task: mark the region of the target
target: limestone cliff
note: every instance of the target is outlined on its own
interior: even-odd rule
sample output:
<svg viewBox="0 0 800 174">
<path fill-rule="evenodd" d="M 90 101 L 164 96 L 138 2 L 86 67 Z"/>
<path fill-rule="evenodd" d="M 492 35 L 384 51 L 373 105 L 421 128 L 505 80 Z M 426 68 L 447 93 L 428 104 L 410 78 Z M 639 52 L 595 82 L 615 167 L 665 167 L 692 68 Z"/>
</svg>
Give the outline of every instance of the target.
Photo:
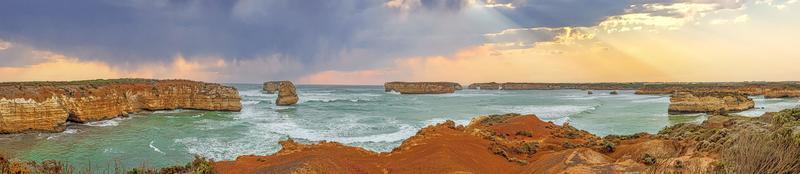
<svg viewBox="0 0 800 174">
<path fill-rule="evenodd" d="M 732 92 L 677 92 L 671 96 L 668 111 L 671 114 L 700 113 L 725 113 L 742 111 L 754 108 L 754 101 L 743 94 Z"/>
<path fill-rule="evenodd" d="M 85 122 L 109 119 L 141 111 L 184 109 L 237 111 L 241 109 L 240 98 L 235 88 L 216 84 L 182 80 L 116 79 L 118 80 L 100 80 L 65 82 L 38 82 L 0 83 L 0 133 L 40 132 L 59 132 L 64 130 L 66 121 Z"/>
<path fill-rule="evenodd" d="M 454 93 L 457 89 L 461 88 L 461 84 L 450 82 L 388 82 L 384 84 L 386 92 L 396 91 L 402 94 L 433 94 Z"/>
<path fill-rule="evenodd" d="M 784 88 L 782 89 L 773 89 L 765 92 L 764 94 L 765 98 L 779 98 L 796 97 L 800 97 L 800 88 Z"/>
<path fill-rule="evenodd" d="M 285 106 L 292 105 L 297 103 L 299 99 L 298 95 L 297 97 L 296 89 L 292 82 L 288 81 L 280 81 L 278 85 L 278 96 L 275 103 L 279 106 Z"/>
<path fill-rule="evenodd" d="M 489 90 L 500 90 L 501 88 L 501 84 L 493 82 L 488 82 L 490 83 L 475 83 L 468 85 L 468 89 Z"/>
<path fill-rule="evenodd" d="M 701 83 L 657 83 L 647 84 L 638 89 L 635 93 L 638 94 L 672 94 L 677 91 L 702 92 L 729 92 L 738 93 L 751 96 L 760 95 L 780 97 L 798 97 L 799 95 L 791 95 L 792 91 L 794 91 L 800 95 L 800 85 L 796 82 L 703 82 Z M 782 95 L 784 94 L 790 94 L 788 95 Z"/>
</svg>

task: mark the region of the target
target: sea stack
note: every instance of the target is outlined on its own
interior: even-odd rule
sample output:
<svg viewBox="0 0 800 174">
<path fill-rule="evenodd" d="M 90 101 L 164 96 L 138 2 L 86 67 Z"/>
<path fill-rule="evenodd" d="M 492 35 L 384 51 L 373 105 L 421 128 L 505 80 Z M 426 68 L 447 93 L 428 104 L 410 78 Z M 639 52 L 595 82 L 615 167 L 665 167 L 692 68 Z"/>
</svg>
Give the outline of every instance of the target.
<svg viewBox="0 0 800 174">
<path fill-rule="evenodd" d="M 742 94 L 733 92 L 677 92 L 671 96 L 668 110 L 669 114 L 705 113 L 726 113 L 743 111 L 754 108 L 755 104 L 753 100 Z"/>
<path fill-rule="evenodd" d="M 452 82 L 388 82 L 384 84 L 386 92 L 396 91 L 402 94 L 435 94 L 454 93 L 457 89 L 462 88 L 460 84 Z"/>
<path fill-rule="evenodd" d="M 299 99 L 298 95 L 297 97 L 296 89 L 292 82 L 288 81 L 282 81 L 278 83 L 278 97 L 276 100 L 276 105 L 281 106 L 286 106 L 293 105 L 297 103 Z"/>
<path fill-rule="evenodd" d="M 237 111 L 241 110 L 240 96 L 235 88 L 216 84 L 182 80 L 121 79 L 113 80 L 96 80 L 65 82 L 18 82 L 0 83 L 0 134 L 31 132 L 63 132 L 68 121 L 80 123 L 110 119 L 141 111 L 148 111 L 182 109 L 212 110 L 223 111 Z"/>
<path fill-rule="evenodd" d="M 613 95 L 617 95 L 620 94 L 616 91 L 612 91 L 608 94 Z"/>
<path fill-rule="evenodd" d="M 265 82 L 263 85 L 263 90 L 264 92 L 269 94 L 273 94 L 277 92 L 278 92 L 280 82 L 289 82 L 287 81 L 268 81 L 270 82 Z"/>
<path fill-rule="evenodd" d="M 587 93 L 588 95 L 592 95 L 594 93 L 592 91 L 588 91 Z"/>
</svg>

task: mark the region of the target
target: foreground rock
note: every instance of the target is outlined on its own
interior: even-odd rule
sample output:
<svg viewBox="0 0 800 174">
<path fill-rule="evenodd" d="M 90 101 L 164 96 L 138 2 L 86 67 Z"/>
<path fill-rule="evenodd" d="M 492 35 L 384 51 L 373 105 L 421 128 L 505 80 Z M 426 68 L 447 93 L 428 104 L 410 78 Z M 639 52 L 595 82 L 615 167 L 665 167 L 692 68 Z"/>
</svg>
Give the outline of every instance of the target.
<svg viewBox="0 0 800 174">
<path fill-rule="evenodd" d="M 269 94 L 273 94 L 278 92 L 280 82 L 289 82 L 287 81 L 268 81 L 270 82 L 265 82 L 263 85 L 263 91 Z"/>
<path fill-rule="evenodd" d="M 671 114 L 703 113 L 727 113 L 743 111 L 754 108 L 755 104 L 753 100 L 742 94 L 733 92 L 677 92 L 671 96 L 668 111 Z"/>
<path fill-rule="evenodd" d="M 292 82 L 288 81 L 280 81 L 278 85 L 278 96 L 275 103 L 279 106 L 284 106 L 293 105 L 297 103 L 299 99 L 298 95 L 297 97 L 296 89 Z"/>
<path fill-rule="evenodd" d="M 713 116 L 701 125 L 680 124 L 667 128 L 655 135 L 643 133 L 627 136 L 609 136 L 601 138 L 569 126 L 560 126 L 545 122 L 532 115 L 505 114 L 475 118 L 468 126 L 458 126 L 452 121 L 424 128 L 389 153 L 376 153 L 360 148 L 329 142 L 309 145 L 299 144 L 291 140 L 281 142 L 283 149 L 271 156 L 242 156 L 233 161 L 216 162 L 213 166 L 214 170 L 223 173 L 440 173 L 712 173 L 745 171 L 756 173 L 763 171 L 770 173 L 800 173 L 800 159 L 796 158 L 800 153 L 800 129 L 795 130 L 800 119 L 800 110 L 793 112 L 770 113 L 761 118 L 752 118 Z M 765 143 L 754 143 L 751 134 L 769 138 L 756 140 Z"/>
<path fill-rule="evenodd" d="M 460 84 L 452 82 L 388 82 L 384 84 L 386 92 L 394 91 L 403 94 L 436 94 L 453 93 L 457 90 L 462 88 Z"/>
<path fill-rule="evenodd" d="M 105 120 L 141 111 L 184 109 L 231 111 L 239 111 L 241 107 L 240 98 L 235 88 L 216 84 L 182 80 L 117 79 L 115 80 L 100 80 L 65 82 L 38 82 L 0 83 L 0 133 L 45 132 L 59 132 L 64 130 L 67 121 L 82 122 Z"/>
</svg>

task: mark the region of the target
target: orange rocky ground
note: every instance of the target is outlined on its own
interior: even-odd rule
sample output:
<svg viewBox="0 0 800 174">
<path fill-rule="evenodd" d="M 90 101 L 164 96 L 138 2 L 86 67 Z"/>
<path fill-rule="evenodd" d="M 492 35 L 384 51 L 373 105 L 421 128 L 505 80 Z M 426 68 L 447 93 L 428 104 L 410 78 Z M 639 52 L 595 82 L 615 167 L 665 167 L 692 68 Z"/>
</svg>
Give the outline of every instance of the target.
<svg viewBox="0 0 800 174">
<path fill-rule="evenodd" d="M 242 156 L 233 161 L 216 162 L 213 166 L 214 170 L 220 173 L 617 173 L 654 171 L 665 172 L 685 172 L 710 171 L 717 157 L 718 152 L 697 150 L 698 141 L 687 138 L 671 138 L 667 136 L 643 134 L 628 136 L 609 136 L 602 138 L 566 125 L 559 126 L 549 122 L 543 122 L 533 115 L 506 114 L 478 117 L 469 126 L 457 126 L 454 122 L 450 121 L 421 129 L 417 134 L 404 141 L 401 146 L 388 153 L 379 153 L 331 142 L 325 142 L 310 145 L 298 144 L 291 140 L 281 142 L 283 149 L 275 154 L 268 156 Z M 668 133 L 675 133 L 682 125 Z M 713 125 L 721 125 L 716 121 Z M 693 129 L 686 132 L 697 131 Z"/>
</svg>

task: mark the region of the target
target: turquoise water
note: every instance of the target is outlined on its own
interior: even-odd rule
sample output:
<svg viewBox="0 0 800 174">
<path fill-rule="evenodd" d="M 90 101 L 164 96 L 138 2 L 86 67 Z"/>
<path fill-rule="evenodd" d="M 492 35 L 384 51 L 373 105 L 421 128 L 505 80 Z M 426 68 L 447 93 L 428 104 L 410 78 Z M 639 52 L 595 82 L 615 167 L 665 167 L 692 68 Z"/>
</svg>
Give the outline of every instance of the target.
<svg viewBox="0 0 800 174">
<path fill-rule="evenodd" d="M 384 92 L 382 86 L 297 86 L 301 101 L 295 106 L 282 107 L 274 105 L 276 94 L 262 94 L 260 85 L 237 84 L 242 100 L 243 107 L 241 112 L 214 112 L 185 110 L 136 114 L 131 117 L 84 124 L 70 124 L 66 132 L 48 134 L 0 135 L 0 152 L 22 159 L 35 160 L 51 159 L 67 161 L 76 167 L 91 166 L 95 172 L 113 171 L 115 161 L 128 168 L 142 166 L 159 167 L 187 163 L 195 154 L 219 160 L 232 160 L 237 156 L 250 154 L 267 155 L 278 151 L 281 147 L 277 142 L 291 137 L 302 142 L 324 141 L 334 141 L 378 151 L 389 151 L 423 127 L 452 119 L 460 124 L 467 124 L 471 118 L 481 115 L 507 113 L 533 113 L 545 120 L 561 124 L 565 123 L 601 136 L 611 134 L 631 134 L 641 132 L 655 133 L 667 125 L 685 122 L 700 122 L 705 119 L 705 115 L 671 116 L 666 115 L 669 97 L 665 95 L 634 95 L 632 91 L 621 91 L 621 95 L 608 95 L 609 91 L 594 91 L 595 95 L 587 95 L 585 91 L 575 90 L 527 91 L 491 91 L 463 90 L 452 94 L 430 95 L 402 95 Z M 767 99 L 755 97 L 758 109 L 741 112 L 745 115 L 757 116 L 767 111 L 774 111 L 797 106 L 800 102 L 796 99 Z"/>
</svg>

